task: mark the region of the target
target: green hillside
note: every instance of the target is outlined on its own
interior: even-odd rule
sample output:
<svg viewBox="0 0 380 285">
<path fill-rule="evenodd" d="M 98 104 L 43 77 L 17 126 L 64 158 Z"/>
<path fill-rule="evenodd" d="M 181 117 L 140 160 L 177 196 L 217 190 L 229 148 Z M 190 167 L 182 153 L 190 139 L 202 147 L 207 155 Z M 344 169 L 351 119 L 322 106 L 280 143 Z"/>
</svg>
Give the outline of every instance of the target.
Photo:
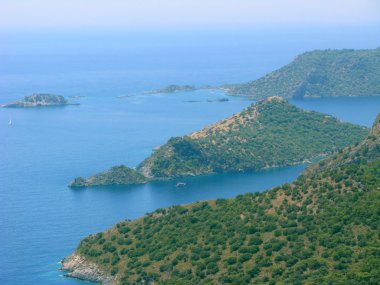
<svg viewBox="0 0 380 285">
<path fill-rule="evenodd" d="M 75 277 L 80 276 L 78 262 L 73 262 L 79 258 L 82 266 L 96 268 L 99 278 L 94 280 L 118 284 L 314 284 L 377 284 L 380 279 L 380 239 L 379 235 L 380 179 L 379 117 L 369 137 L 354 147 L 348 147 L 330 159 L 330 166 L 326 168 L 322 160 L 313 171 L 307 172 L 293 183 L 280 186 L 262 193 L 251 193 L 231 199 L 219 199 L 157 210 L 137 220 L 120 222 L 106 232 L 92 235 L 82 240 L 74 255 L 62 262 L 71 272 L 68 276 Z M 367 146 L 372 152 L 356 152 Z"/>
<path fill-rule="evenodd" d="M 361 96 L 380 95 L 380 48 L 370 50 L 318 50 L 301 54 L 297 58 L 287 65 L 256 80 L 241 84 L 229 85 L 221 87 L 232 95 L 243 95 L 258 99 L 266 98 L 274 95 L 286 98 L 321 97 L 350 96 Z"/>
</svg>

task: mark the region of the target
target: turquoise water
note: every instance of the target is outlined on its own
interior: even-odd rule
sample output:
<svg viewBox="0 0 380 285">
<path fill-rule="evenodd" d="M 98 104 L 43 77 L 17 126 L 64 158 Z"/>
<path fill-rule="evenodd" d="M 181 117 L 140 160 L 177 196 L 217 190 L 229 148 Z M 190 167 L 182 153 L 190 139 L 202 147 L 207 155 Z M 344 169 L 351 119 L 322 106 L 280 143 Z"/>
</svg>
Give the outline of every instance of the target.
<svg viewBox="0 0 380 285">
<path fill-rule="evenodd" d="M 89 234 L 104 230 L 120 220 L 137 218 L 156 208 L 220 197 L 233 197 L 238 194 L 266 189 L 295 179 L 305 166 L 298 166 L 261 172 L 215 175 L 186 179 L 187 187 L 176 189 L 174 181 L 127 187 L 101 187 L 82 190 L 72 190 L 66 187 L 73 177 L 90 175 L 118 164 L 136 165 L 150 153 L 151 149 L 165 142 L 172 136 L 184 135 L 239 111 L 251 103 L 240 98 L 232 98 L 227 102 L 207 102 L 207 99 L 225 98 L 224 93 L 203 91 L 165 95 L 142 95 L 141 91 L 162 87 L 169 83 L 184 84 L 219 84 L 255 78 L 290 61 L 299 52 L 315 48 L 342 47 L 375 47 L 380 33 L 374 33 L 370 38 L 367 33 L 351 32 L 332 32 L 327 37 L 325 31 L 314 33 L 307 38 L 302 30 L 284 39 L 279 32 L 259 32 L 179 35 L 162 34 L 149 36 L 106 34 L 103 41 L 99 36 L 84 38 L 74 35 L 47 36 L 42 34 L 23 36 L 0 37 L 0 105 L 35 92 L 51 92 L 71 96 L 82 95 L 86 97 L 71 100 L 82 105 L 59 108 L 0 109 L 0 284 L 77 284 L 81 282 L 61 277 L 58 261 L 72 252 L 82 238 Z M 317 99 L 292 102 L 304 108 L 323 111 L 337 116 L 343 120 L 370 126 L 380 107 L 380 97 Z M 121 95 L 131 95 L 123 99 L 115 98 Z M 200 100 L 189 104 L 187 100 Z M 14 124 L 8 126 L 9 118 Z"/>
</svg>

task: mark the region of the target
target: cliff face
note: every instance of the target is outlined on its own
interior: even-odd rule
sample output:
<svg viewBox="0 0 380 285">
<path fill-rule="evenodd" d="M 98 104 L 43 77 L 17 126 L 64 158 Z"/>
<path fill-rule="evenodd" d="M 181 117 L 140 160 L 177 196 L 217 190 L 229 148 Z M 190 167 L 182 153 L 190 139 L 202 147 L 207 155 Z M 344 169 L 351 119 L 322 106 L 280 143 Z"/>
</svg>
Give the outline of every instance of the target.
<svg viewBox="0 0 380 285">
<path fill-rule="evenodd" d="M 50 106 L 59 106 L 68 105 L 69 103 L 64 97 L 60 95 L 46 94 L 34 94 L 30 96 L 26 96 L 24 99 L 8 104 L 1 106 L 4 107 L 11 108 L 24 107 L 29 107 Z"/>
<path fill-rule="evenodd" d="M 74 254 L 61 261 L 61 270 L 66 271 L 71 271 L 64 276 L 68 277 L 86 281 L 95 282 L 99 282 L 105 285 L 111 285 L 116 284 L 116 279 L 109 274 L 99 269 L 98 265 L 95 263 L 86 261 L 86 259 L 78 255 Z"/>
</svg>

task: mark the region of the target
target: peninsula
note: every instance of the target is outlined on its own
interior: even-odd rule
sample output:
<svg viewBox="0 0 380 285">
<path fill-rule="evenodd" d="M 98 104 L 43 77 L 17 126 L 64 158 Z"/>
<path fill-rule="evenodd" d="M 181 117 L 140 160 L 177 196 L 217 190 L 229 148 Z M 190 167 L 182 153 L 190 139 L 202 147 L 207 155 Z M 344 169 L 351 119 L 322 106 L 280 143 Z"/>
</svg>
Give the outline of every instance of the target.
<svg viewBox="0 0 380 285">
<path fill-rule="evenodd" d="M 159 209 L 137 220 L 120 222 L 108 230 L 84 238 L 72 255 L 62 261 L 62 268 L 70 271 L 66 276 L 99 282 L 103 284 L 377 284 L 380 273 L 379 241 L 380 177 L 380 114 L 367 138 L 342 150 L 333 156 L 311 166 L 295 181 L 261 193 L 250 193 L 238 196 L 234 199 L 220 199 L 175 206 L 165 209 Z"/>
<path fill-rule="evenodd" d="M 24 97 L 24 99 L 11 103 L 4 105 L 0 106 L 2 107 L 9 108 L 14 108 L 35 107 L 56 106 L 74 105 L 75 104 L 70 104 L 63 96 L 59 95 L 40 93 L 36 94 Z"/>
<path fill-rule="evenodd" d="M 296 107 L 280 97 L 272 97 L 253 104 L 239 113 L 218 122 L 201 130 L 185 136 L 172 138 L 165 144 L 158 148 L 135 169 L 125 167 L 123 172 L 112 170 L 87 178 L 77 178 L 71 183 L 70 187 L 81 187 L 111 184 L 130 184 L 143 183 L 154 180 L 163 180 L 208 174 L 264 169 L 281 167 L 309 162 L 313 159 L 331 154 L 364 138 L 369 133 L 366 128 L 347 123 L 343 123 L 328 115 L 310 111 L 306 111 Z"/>
</svg>

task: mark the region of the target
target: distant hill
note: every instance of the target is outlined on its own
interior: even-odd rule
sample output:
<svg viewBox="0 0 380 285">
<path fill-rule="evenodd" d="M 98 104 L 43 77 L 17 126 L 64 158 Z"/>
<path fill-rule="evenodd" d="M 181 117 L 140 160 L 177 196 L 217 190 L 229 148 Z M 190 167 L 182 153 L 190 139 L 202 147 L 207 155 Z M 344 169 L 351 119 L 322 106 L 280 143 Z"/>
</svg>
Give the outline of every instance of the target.
<svg viewBox="0 0 380 285">
<path fill-rule="evenodd" d="M 215 173 L 243 171 L 280 167 L 308 162 L 313 159 L 333 153 L 364 138 L 369 133 L 366 128 L 347 123 L 343 123 L 330 116 L 316 112 L 302 110 L 290 104 L 280 97 L 272 97 L 250 106 L 241 112 L 218 122 L 197 132 L 181 137 L 171 138 L 167 143 L 155 150 L 153 154 L 143 161 L 136 170 L 128 170 L 129 174 L 135 178 L 130 179 L 122 172 L 109 171 L 87 179 L 78 178 L 70 185 L 75 187 L 110 184 L 130 184 L 121 182 L 136 181 L 143 183 L 149 180 L 156 180 L 169 179 Z M 146 180 L 140 178 L 143 174 Z M 138 181 L 133 179 L 139 177 Z M 101 180 L 97 179 L 101 176 Z"/>
<path fill-rule="evenodd" d="M 346 96 L 363 96 L 380 95 L 380 48 L 369 50 L 318 50 L 304 53 L 300 55 L 289 64 L 256 80 L 240 84 L 226 85 L 220 88 L 225 90 L 232 95 L 241 95 L 248 96 L 254 99 L 261 99 L 276 95 L 285 98 L 329 97 Z"/>
<path fill-rule="evenodd" d="M 380 227 L 379 220 L 380 198 L 380 114 L 370 134 L 366 139 L 311 167 L 293 183 L 280 186 L 262 193 L 251 193 L 238 196 L 234 199 L 220 199 L 160 209 L 134 221 L 123 221 L 106 231 L 86 237 L 80 243 L 74 254 L 62 261 L 63 269 L 71 271 L 66 276 L 101 282 L 105 284 L 244 284 L 377 284 L 380 279 Z"/>
</svg>

